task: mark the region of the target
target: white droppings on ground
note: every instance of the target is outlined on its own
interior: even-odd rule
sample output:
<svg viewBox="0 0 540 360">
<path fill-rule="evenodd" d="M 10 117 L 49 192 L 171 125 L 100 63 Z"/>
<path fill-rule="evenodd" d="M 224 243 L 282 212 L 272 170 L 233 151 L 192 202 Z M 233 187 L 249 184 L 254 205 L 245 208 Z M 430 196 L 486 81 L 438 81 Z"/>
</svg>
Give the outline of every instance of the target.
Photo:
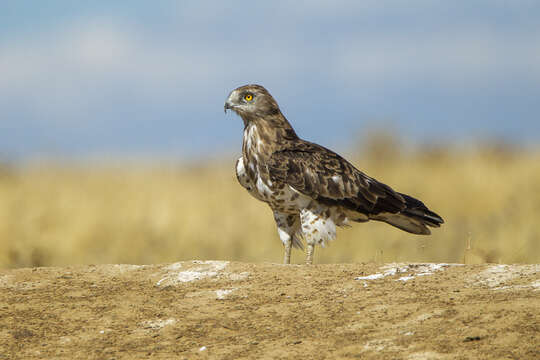
<svg viewBox="0 0 540 360">
<path fill-rule="evenodd" d="M 209 277 L 215 277 L 220 271 L 224 270 L 229 263 L 225 261 L 194 261 L 194 263 L 203 265 L 202 266 L 192 269 L 178 273 L 177 277 L 177 281 L 182 282 L 188 282 L 198 280 Z"/>
<path fill-rule="evenodd" d="M 514 271 L 509 271 L 509 265 L 495 265 L 491 266 L 476 276 L 479 284 L 486 285 L 489 287 L 496 287 L 505 282 L 510 280 L 517 275 Z"/>
<path fill-rule="evenodd" d="M 170 264 L 170 265 L 165 268 L 165 269 L 169 270 L 174 271 L 178 270 L 182 268 L 182 264 L 181 262 L 177 262 L 177 263 Z"/>
<path fill-rule="evenodd" d="M 533 264 L 531 265 L 494 265 L 489 267 L 485 270 L 473 277 L 472 282 L 476 284 L 487 286 L 495 290 L 528 290 L 539 291 L 540 289 L 540 264 Z M 505 285 L 507 283 L 524 276 L 531 276 L 536 275 L 539 279 L 527 284 Z"/>
<path fill-rule="evenodd" d="M 227 277 L 233 281 L 239 281 L 247 279 L 251 273 L 245 272 L 236 273 L 224 271 L 229 264 L 228 261 L 197 261 L 174 263 L 162 268 L 165 274 L 156 284 L 156 286 L 178 285 L 178 284 L 201 280 L 206 278 L 221 277 L 219 278 Z M 190 266 L 190 264 L 194 264 L 197 266 Z M 180 270 L 185 269 L 184 272 Z"/>
<path fill-rule="evenodd" d="M 153 329 L 157 330 L 169 325 L 176 323 L 176 319 L 170 318 L 170 319 L 163 320 L 165 319 L 160 319 L 144 321 L 144 322 L 140 324 L 145 328 Z"/>
<path fill-rule="evenodd" d="M 205 346 L 203 346 L 199 348 L 200 353 L 201 352 L 207 350 L 207 347 Z"/>
<path fill-rule="evenodd" d="M 113 264 L 112 267 L 114 269 L 121 273 L 132 271 L 140 269 L 147 267 L 147 265 L 142 265 L 122 264 Z"/>
<path fill-rule="evenodd" d="M 415 277 L 431 275 L 438 271 L 444 270 L 446 268 L 450 266 L 459 266 L 463 264 L 459 264 L 437 263 L 439 264 L 431 263 L 426 264 L 422 264 L 410 265 L 413 274 L 405 276 L 403 276 L 395 281 L 408 281 L 415 278 Z"/>
<path fill-rule="evenodd" d="M 215 291 L 216 295 L 216 297 L 218 300 L 222 300 L 225 299 L 228 294 L 232 293 L 232 292 L 237 289 L 220 289 Z"/>
<path fill-rule="evenodd" d="M 248 278 L 249 276 L 249 272 L 242 272 L 240 273 L 231 273 L 228 275 L 230 280 L 237 281 L 244 280 Z"/>
<path fill-rule="evenodd" d="M 382 273 L 378 273 L 365 276 L 357 277 L 356 276 L 355 280 L 374 280 L 383 278 L 389 276 L 393 276 L 398 273 L 402 272 L 406 272 L 407 268 L 408 267 L 397 267 L 390 265 L 392 266 L 386 266 L 381 268 L 387 270 Z"/>
<path fill-rule="evenodd" d="M 367 275 L 369 276 L 356 277 L 355 280 L 373 280 L 385 277 L 387 275 L 385 275 L 381 273 L 376 273 L 378 274 Z"/>
<path fill-rule="evenodd" d="M 198 264 L 199 266 L 183 271 L 177 271 L 183 266 L 179 262 L 171 265 L 166 268 L 170 273 L 156 283 L 157 286 L 166 285 L 174 285 L 180 283 L 190 282 L 217 276 L 220 272 L 226 268 L 229 262 L 225 261 L 193 261 L 194 264 Z"/>
<path fill-rule="evenodd" d="M 206 271 L 199 268 L 196 268 L 198 269 L 192 271 L 192 270 L 185 271 L 178 273 L 176 280 L 180 282 L 189 282 L 197 280 L 200 280 L 207 277 L 212 277 L 217 275 L 217 271 Z"/>
<path fill-rule="evenodd" d="M 450 266 L 458 266 L 462 264 L 433 263 L 426 263 L 424 264 L 390 264 L 381 268 L 383 272 L 355 278 L 355 280 L 374 280 L 383 278 L 389 276 L 394 276 L 398 274 L 406 274 L 395 281 L 408 281 L 418 276 L 424 276 L 431 275 L 436 272 L 444 269 Z"/>
</svg>

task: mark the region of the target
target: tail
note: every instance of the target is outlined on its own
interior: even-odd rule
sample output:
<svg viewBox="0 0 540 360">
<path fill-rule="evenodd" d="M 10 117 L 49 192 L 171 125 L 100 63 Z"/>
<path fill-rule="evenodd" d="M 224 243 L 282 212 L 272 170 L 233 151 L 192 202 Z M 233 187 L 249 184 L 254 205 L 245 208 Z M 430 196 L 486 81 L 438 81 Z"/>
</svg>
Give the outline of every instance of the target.
<svg viewBox="0 0 540 360">
<path fill-rule="evenodd" d="M 419 200 L 405 194 L 399 193 L 405 201 L 406 208 L 397 213 L 381 213 L 371 217 L 372 219 L 385 222 L 400 229 L 414 234 L 429 235 L 431 232 L 428 227 L 438 227 L 445 222 L 439 215 L 429 209 Z"/>
</svg>

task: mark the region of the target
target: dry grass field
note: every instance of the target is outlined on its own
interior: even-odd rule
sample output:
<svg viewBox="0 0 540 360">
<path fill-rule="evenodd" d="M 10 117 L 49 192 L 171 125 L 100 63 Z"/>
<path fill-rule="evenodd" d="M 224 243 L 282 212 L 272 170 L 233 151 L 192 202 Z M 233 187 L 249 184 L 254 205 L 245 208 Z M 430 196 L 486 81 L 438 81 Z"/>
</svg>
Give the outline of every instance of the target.
<svg viewBox="0 0 540 360">
<path fill-rule="evenodd" d="M 17 267 L 80 264 L 119 263 L 144 264 L 169 262 L 192 259 L 218 259 L 251 262 L 281 262 L 282 250 L 269 207 L 251 198 L 237 183 L 233 171 L 235 157 L 226 157 L 222 161 L 193 166 L 88 166 L 48 165 L 17 167 L 6 166 L 0 170 L 0 267 Z M 315 263 L 391 262 L 540 263 L 540 153 L 536 151 L 512 151 L 490 147 L 464 148 L 415 150 L 400 154 L 368 149 L 353 162 L 368 174 L 390 185 L 397 190 L 418 197 L 445 219 L 446 223 L 429 237 L 414 236 L 380 223 L 355 224 L 352 228 L 340 230 L 336 241 L 325 249 L 316 248 Z M 302 263 L 305 256 L 296 250 L 293 254 L 293 262 Z"/>
</svg>

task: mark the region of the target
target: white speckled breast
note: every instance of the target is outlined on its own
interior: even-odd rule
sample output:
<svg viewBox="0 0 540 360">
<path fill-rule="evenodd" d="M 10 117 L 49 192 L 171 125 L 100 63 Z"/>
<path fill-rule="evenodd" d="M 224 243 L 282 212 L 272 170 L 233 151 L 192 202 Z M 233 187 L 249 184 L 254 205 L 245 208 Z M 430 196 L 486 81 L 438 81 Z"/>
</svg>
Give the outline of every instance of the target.
<svg viewBox="0 0 540 360">
<path fill-rule="evenodd" d="M 285 213 L 296 214 L 303 208 L 307 206 L 312 200 L 308 197 L 300 193 L 287 185 L 284 186 L 280 189 L 276 189 L 271 182 L 267 184 L 260 176 L 258 171 L 256 177 L 255 181 L 252 181 L 248 175 L 244 163 L 244 158 L 240 157 L 236 163 L 236 174 L 239 182 L 252 196 L 261 201 L 268 203 L 272 209 Z"/>
</svg>

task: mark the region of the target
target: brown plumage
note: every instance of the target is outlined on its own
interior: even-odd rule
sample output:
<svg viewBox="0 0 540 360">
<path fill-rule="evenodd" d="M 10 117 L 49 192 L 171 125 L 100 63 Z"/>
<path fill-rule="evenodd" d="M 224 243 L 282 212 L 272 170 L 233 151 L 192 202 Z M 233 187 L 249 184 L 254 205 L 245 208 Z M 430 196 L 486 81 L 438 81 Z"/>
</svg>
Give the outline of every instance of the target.
<svg viewBox="0 0 540 360">
<path fill-rule="evenodd" d="M 291 246 L 302 248 L 302 238 L 306 240 L 308 248 L 306 263 L 312 263 L 314 246 L 318 243 L 324 246 L 325 242 L 335 238 L 335 226 L 347 225 L 349 220 L 360 222 L 372 220 L 382 221 L 408 232 L 416 234 L 430 234 L 428 227 L 439 227 L 443 222 L 442 218 L 430 210 L 420 201 L 412 197 L 398 192 L 361 172 L 338 154 L 317 144 L 300 139 L 281 112 L 277 103 L 265 88 L 259 85 L 246 85 L 232 91 L 225 104 L 225 110 L 231 109 L 243 119 L 244 129 L 242 156 L 237 162 L 236 171 L 239 182 L 256 198 L 269 204 L 274 213 L 279 235 L 285 247 L 284 263 L 289 263 Z"/>
</svg>

